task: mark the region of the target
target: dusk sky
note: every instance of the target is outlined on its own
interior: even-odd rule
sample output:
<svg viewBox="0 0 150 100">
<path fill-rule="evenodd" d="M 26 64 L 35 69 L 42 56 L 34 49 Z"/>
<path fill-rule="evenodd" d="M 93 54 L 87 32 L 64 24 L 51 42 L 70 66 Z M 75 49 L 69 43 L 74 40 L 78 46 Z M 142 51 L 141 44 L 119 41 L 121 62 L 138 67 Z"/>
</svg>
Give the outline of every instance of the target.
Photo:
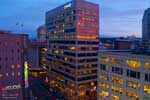
<svg viewBox="0 0 150 100">
<path fill-rule="evenodd" d="M 150 7 L 150 0 L 86 0 L 88 1 L 98 3 L 100 6 L 100 30 L 101 36 L 110 36 L 108 37 L 115 36 L 125 36 L 134 35 L 138 37 L 141 37 L 141 33 L 142 18 L 144 10 Z M 32 38 L 37 36 L 36 35 L 36 31 L 37 27 L 43 24 L 44 24 L 45 18 L 45 12 L 65 3 L 66 2 L 71 1 L 69 0 L 0 0 L 0 13 L 1 11 L 0 18 L 0 30 L 7 30 L 15 32 L 24 33 L 28 33 Z M 23 27 L 16 25 L 16 23 L 23 24 Z"/>
</svg>

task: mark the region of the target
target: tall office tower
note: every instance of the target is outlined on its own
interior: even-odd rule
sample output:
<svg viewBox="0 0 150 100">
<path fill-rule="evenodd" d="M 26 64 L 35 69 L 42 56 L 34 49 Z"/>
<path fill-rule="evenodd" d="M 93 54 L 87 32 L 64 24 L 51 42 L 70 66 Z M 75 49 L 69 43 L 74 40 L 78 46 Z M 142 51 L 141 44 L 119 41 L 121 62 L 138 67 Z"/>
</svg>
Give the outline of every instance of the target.
<svg viewBox="0 0 150 100">
<path fill-rule="evenodd" d="M 144 43 L 147 48 L 150 46 L 150 8 L 149 8 L 145 10 L 142 21 L 142 39 Z"/>
<path fill-rule="evenodd" d="M 24 85 L 25 81 L 26 81 L 26 87 L 27 85 L 27 80 L 25 80 L 24 73 L 24 65 L 26 60 L 27 47 L 28 35 L 22 34 L 11 34 L 10 32 L 4 31 L 0 31 L 0 100 L 28 100 L 26 99 L 25 98 L 25 87 Z M 27 64 L 25 66 L 26 66 Z"/>
<path fill-rule="evenodd" d="M 66 3 L 65 4 L 47 12 L 46 15 L 46 29 L 48 33 L 47 39 L 48 47 L 48 63 L 47 67 L 49 70 L 48 76 L 49 76 L 51 86 L 53 84 L 66 93 L 68 97 L 75 98 L 77 98 L 92 95 L 92 93 L 96 90 L 97 82 L 97 74 L 98 58 L 99 34 L 99 6 L 100 5 L 89 2 L 82 0 L 73 0 L 73 1 Z"/>
<path fill-rule="evenodd" d="M 117 50 L 116 53 L 114 50 L 113 52 L 109 51 L 106 52 L 102 51 L 99 54 L 99 63 L 98 80 L 98 100 L 150 100 L 150 60 L 150 56 L 145 55 L 141 54 L 131 54 L 131 52 L 122 52 Z"/>
</svg>

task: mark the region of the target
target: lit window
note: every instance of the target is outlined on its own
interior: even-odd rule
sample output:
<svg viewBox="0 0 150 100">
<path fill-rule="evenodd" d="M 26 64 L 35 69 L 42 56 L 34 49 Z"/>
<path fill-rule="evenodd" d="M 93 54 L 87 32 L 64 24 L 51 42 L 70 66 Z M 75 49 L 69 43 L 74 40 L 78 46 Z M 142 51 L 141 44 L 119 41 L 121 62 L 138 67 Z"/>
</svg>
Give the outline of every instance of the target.
<svg viewBox="0 0 150 100">
<path fill-rule="evenodd" d="M 22 73 L 18 72 L 18 76 L 22 75 L 20 74 Z"/>
<path fill-rule="evenodd" d="M 111 100 L 120 100 L 118 96 L 114 95 L 111 95 Z"/>
<path fill-rule="evenodd" d="M 17 64 L 17 68 L 20 68 L 20 64 Z"/>
<path fill-rule="evenodd" d="M 141 67 L 141 63 L 137 61 L 129 60 L 127 60 L 126 63 L 129 67 L 134 68 L 140 68 Z"/>
<path fill-rule="evenodd" d="M 144 85 L 144 92 L 148 94 L 150 94 L 150 85 Z"/>
<path fill-rule="evenodd" d="M 91 82 L 90 85 L 93 86 L 94 86 L 94 82 Z"/>
<path fill-rule="evenodd" d="M 110 86 L 106 83 L 100 82 L 100 87 L 106 89 L 110 88 L 108 87 Z"/>
<path fill-rule="evenodd" d="M 0 78 L 4 75 L 0 74 Z"/>
<path fill-rule="evenodd" d="M 127 88 L 128 87 L 135 89 L 140 89 L 140 84 L 135 82 L 130 81 L 126 81 Z"/>
<path fill-rule="evenodd" d="M 63 59 L 66 61 L 69 59 L 66 57 Z"/>
<path fill-rule="evenodd" d="M 112 82 L 115 83 L 119 84 L 123 84 L 123 79 L 119 77 L 112 77 Z"/>
<path fill-rule="evenodd" d="M 108 75 L 104 74 L 100 74 L 100 79 L 103 80 L 108 80 Z"/>
<path fill-rule="evenodd" d="M 126 91 L 126 96 L 130 98 L 136 98 L 136 100 L 139 100 L 139 98 L 138 94 L 134 93 L 135 92 Z"/>
<path fill-rule="evenodd" d="M 107 57 L 101 57 L 100 60 L 100 62 L 108 63 L 109 62 L 109 58 Z"/>
<path fill-rule="evenodd" d="M 14 69 L 14 65 L 12 65 L 11 68 Z"/>
<path fill-rule="evenodd" d="M 146 70 L 150 70 L 150 63 L 145 63 L 145 68 Z"/>
<path fill-rule="evenodd" d="M 7 78 L 9 75 L 7 72 L 6 74 Z"/>
<path fill-rule="evenodd" d="M 82 91 L 78 93 L 79 98 L 81 96 L 85 96 L 85 91 Z"/>
<path fill-rule="evenodd" d="M 59 53 L 59 50 L 55 50 L 54 53 Z"/>
<path fill-rule="evenodd" d="M 113 86 L 111 87 L 112 91 L 122 94 L 123 89 L 115 86 Z"/>
<path fill-rule="evenodd" d="M 108 97 L 109 95 L 109 93 L 104 91 L 102 91 L 98 94 L 103 97 Z"/>
<path fill-rule="evenodd" d="M 68 48 L 71 50 L 75 50 L 77 48 L 72 46 Z"/>
</svg>

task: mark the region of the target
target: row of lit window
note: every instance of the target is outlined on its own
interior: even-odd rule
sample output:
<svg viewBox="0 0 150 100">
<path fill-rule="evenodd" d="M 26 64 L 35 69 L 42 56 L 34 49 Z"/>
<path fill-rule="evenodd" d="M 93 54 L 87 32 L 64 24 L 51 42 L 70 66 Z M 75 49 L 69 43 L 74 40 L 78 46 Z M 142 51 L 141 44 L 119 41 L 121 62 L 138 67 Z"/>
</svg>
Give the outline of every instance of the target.
<svg viewBox="0 0 150 100">
<path fill-rule="evenodd" d="M 63 28 L 62 30 L 59 30 L 53 31 L 53 34 L 60 33 L 64 33 L 64 32 Z"/>
<path fill-rule="evenodd" d="M 75 35 L 71 34 L 72 35 L 68 34 L 66 35 L 59 35 L 55 36 L 57 35 L 49 36 L 49 39 L 68 39 L 66 38 L 70 39 L 75 38 Z"/>
<path fill-rule="evenodd" d="M 96 16 L 94 17 L 99 16 L 98 13 L 91 11 L 83 9 L 79 9 L 81 10 L 77 10 L 77 14 L 81 14 L 91 16 Z"/>
<path fill-rule="evenodd" d="M 123 90 L 124 89 L 114 86 L 112 86 L 111 89 L 112 91 L 122 94 Z M 100 82 L 100 87 L 104 89 L 108 89 L 109 87 L 110 86 L 106 83 L 102 82 Z"/>
<path fill-rule="evenodd" d="M 97 22 L 99 21 L 95 18 L 92 18 L 88 17 L 78 16 L 77 19 L 83 21 L 93 22 Z"/>
<path fill-rule="evenodd" d="M 116 84 L 121 84 L 122 86 L 123 82 L 123 79 L 119 77 L 111 77 L 111 81 Z M 105 80 L 108 81 L 109 79 L 108 75 L 104 74 L 100 74 L 100 78 L 101 80 Z"/>
<path fill-rule="evenodd" d="M 85 65 L 87 64 L 79 66 L 78 65 L 78 69 L 88 69 L 93 68 L 97 68 L 97 64 L 91 64 Z"/>
<path fill-rule="evenodd" d="M 92 70 L 88 71 L 83 71 L 77 72 L 77 75 L 83 75 L 96 74 L 97 72 L 97 70 Z"/>
<path fill-rule="evenodd" d="M 129 87 L 135 89 L 140 89 L 140 85 L 141 84 L 137 83 L 131 81 L 127 81 L 127 84 L 126 82 L 127 87 Z M 111 89 L 112 91 L 122 94 L 123 90 L 124 89 L 114 86 L 112 86 Z M 104 82 L 100 82 L 100 84 L 99 84 L 101 88 L 105 89 L 109 89 L 109 84 Z M 144 85 L 144 92 L 148 94 L 150 94 L 150 85 Z"/>
<path fill-rule="evenodd" d="M 126 86 L 134 89 L 140 89 L 140 84 L 135 82 L 130 81 L 126 81 Z"/>
<path fill-rule="evenodd" d="M 101 96 L 105 98 L 107 98 L 109 95 L 109 93 L 104 91 L 102 91 L 98 94 Z M 117 96 L 112 94 L 111 96 L 111 100 L 119 100 L 121 99 Z M 101 99 L 99 100 L 103 100 L 105 99 Z"/>
<path fill-rule="evenodd" d="M 78 26 L 91 28 L 98 28 L 98 25 L 97 24 L 89 23 L 91 24 L 84 22 L 78 22 L 77 25 Z"/>
<path fill-rule="evenodd" d="M 48 30 L 55 29 L 59 29 L 71 27 L 75 26 L 75 23 L 74 22 L 71 22 L 67 23 L 60 24 L 52 25 L 54 24 L 48 25 L 47 29 L 48 27 Z"/>
<path fill-rule="evenodd" d="M 13 76 L 15 76 L 15 73 L 13 71 L 10 75 Z M 2 74 L 0 74 L 0 78 L 1 78 L 5 75 Z M 6 73 L 5 76 L 8 77 L 8 75 L 9 77 L 9 73 Z M 17 75 L 20 76 L 21 74 L 22 73 L 18 72 Z"/>
<path fill-rule="evenodd" d="M 124 65 L 123 64 L 125 65 L 123 61 L 123 59 L 117 59 L 113 58 L 111 59 L 107 57 L 102 57 L 100 58 L 100 62 L 102 62 L 106 63 L 110 62 L 114 64 Z M 127 66 L 128 66 L 132 68 L 136 68 L 134 69 L 139 68 L 141 67 L 141 63 L 139 61 L 131 60 L 126 60 L 126 62 L 125 62 Z M 144 67 L 145 67 L 146 70 L 149 70 L 150 68 L 150 63 L 145 63 Z"/>
<path fill-rule="evenodd" d="M 76 17 L 74 16 L 67 16 L 67 17 L 56 20 L 53 20 L 47 21 L 46 26 L 58 25 L 59 24 L 66 22 L 71 22 L 76 20 Z M 47 28 L 49 30 L 53 28 Z"/>
<path fill-rule="evenodd" d="M 17 64 L 16 68 L 20 68 L 20 64 Z M 14 69 L 16 67 L 13 65 L 11 65 L 11 68 Z M 0 69 L 1 71 L 2 67 L 0 64 Z M 8 68 L 8 67 L 9 66 L 5 67 Z"/>
<path fill-rule="evenodd" d="M 63 13 L 58 14 L 52 18 L 49 18 L 49 20 L 54 20 L 65 17 L 66 16 L 72 15 L 75 14 L 75 10 L 73 10 Z"/>
<path fill-rule="evenodd" d="M 73 50 L 84 51 L 90 51 L 94 50 L 94 51 L 98 49 L 97 47 L 82 47 L 68 46 L 54 46 L 56 47 L 52 46 L 51 47 L 51 48 L 62 49 L 60 50 L 54 50 L 55 51 L 50 50 L 48 51 L 52 53 L 53 52 L 54 53 L 63 54 L 63 51 L 60 51 L 63 50 L 68 50 L 75 51 Z M 88 54 L 90 55 L 89 52 Z M 97 53 L 96 52 L 96 54 L 97 54 Z M 80 55 L 79 54 L 79 56 L 80 56 Z M 96 55 L 95 54 L 95 56 L 96 56 Z"/>
<path fill-rule="evenodd" d="M 87 33 L 94 34 L 98 34 L 99 33 L 98 30 L 92 29 L 94 30 L 90 29 L 85 29 L 77 28 L 77 32 L 82 33 Z"/>
<path fill-rule="evenodd" d="M 139 100 L 139 95 L 133 92 L 131 92 L 127 90 L 126 92 L 126 96 L 130 98 L 136 98 L 134 99 Z M 105 98 L 108 98 L 109 96 L 109 92 L 105 91 L 100 91 L 99 95 Z M 119 97 L 114 95 L 111 95 L 111 100 L 119 100 Z"/>
<path fill-rule="evenodd" d="M 67 29 L 63 30 L 65 29 L 59 29 L 52 31 L 48 32 L 51 34 L 58 34 L 69 33 L 70 34 L 76 32 L 76 28 L 71 28 Z"/>
</svg>

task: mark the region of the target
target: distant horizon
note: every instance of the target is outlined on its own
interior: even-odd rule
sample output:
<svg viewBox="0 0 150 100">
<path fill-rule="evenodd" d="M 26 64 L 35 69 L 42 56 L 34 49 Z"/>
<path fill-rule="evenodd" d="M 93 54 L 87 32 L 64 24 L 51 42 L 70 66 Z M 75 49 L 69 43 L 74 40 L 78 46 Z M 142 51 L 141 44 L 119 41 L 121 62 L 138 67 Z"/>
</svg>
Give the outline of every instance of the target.
<svg viewBox="0 0 150 100">
<path fill-rule="evenodd" d="M 136 0 L 136 2 L 133 0 L 124 0 L 126 1 L 118 0 L 114 0 L 116 1 L 110 0 L 87 0 L 87 1 L 99 4 L 100 6 L 100 33 L 105 33 L 104 36 L 113 37 L 122 37 L 134 35 L 137 37 L 141 37 L 142 35 L 142 19 L 145 8 L 146 9 L 150 6 L 149 4 L 150 0 L 140 1 L 142 0 Z M 1 0 L 0 3 L 0 7 L 1 11 L 0 20 L 1 20 L 0 29 L 4 30 L 8 30 L 19 33 L 28 33 L 30 37 L 31 38 L 35 38 L 37 34 L 36 29 L 40 26 L 45 23 L 45 13 L 50 10 L 67 2 L 72 1 L 70 0 L 56 0 L 52 1 L 46 0 L 32 0 L 34 1 L 26 0 L 15 0 L 11 1 L 7 0 Z"/>
</svg>

